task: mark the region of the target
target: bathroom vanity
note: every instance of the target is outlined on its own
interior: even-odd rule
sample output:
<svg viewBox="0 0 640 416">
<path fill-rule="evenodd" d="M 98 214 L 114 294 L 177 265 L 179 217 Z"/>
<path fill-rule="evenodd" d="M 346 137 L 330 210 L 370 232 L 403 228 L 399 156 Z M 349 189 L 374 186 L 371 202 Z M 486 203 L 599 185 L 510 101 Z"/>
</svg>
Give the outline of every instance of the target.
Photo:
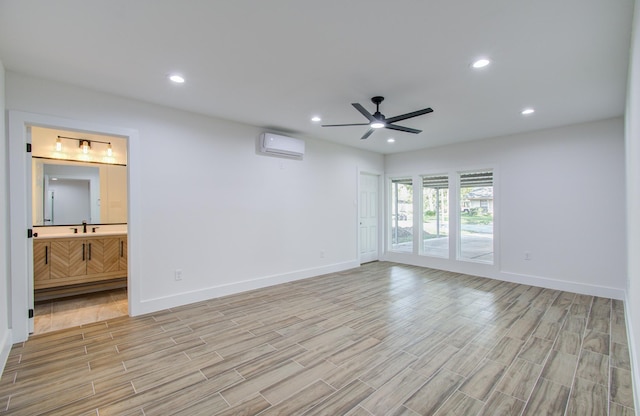
<svg viewBox="0 0 640 416">
<path fill-rule="evenodd" d="M 65 235 L 45 235 L 34 238 L 33 243 L 33 254 L 34 264 L 33 268 L 35 299 L 41 300 L 70 295 L 124 287 L 127 283 L 127 233 L 110 232 L 112 233 L 80 233 Z"/>
</svg>

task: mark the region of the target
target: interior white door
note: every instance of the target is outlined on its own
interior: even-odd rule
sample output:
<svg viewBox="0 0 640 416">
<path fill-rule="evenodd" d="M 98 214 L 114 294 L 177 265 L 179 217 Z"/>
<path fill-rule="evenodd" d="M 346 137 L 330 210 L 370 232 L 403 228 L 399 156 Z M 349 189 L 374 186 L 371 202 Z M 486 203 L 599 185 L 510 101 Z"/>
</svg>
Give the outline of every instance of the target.
<svg viewBox="0 0 640 416">
<path fill-rule="evenodd" d="M 359 236 L 360 258 L 360 264 L 378 260 L 379 255 L 378 250 L 378 188 L 379 176 L 370 174 L 361 173 L 359 188 L 360 192 L 359 199 Z"/>
</svg>

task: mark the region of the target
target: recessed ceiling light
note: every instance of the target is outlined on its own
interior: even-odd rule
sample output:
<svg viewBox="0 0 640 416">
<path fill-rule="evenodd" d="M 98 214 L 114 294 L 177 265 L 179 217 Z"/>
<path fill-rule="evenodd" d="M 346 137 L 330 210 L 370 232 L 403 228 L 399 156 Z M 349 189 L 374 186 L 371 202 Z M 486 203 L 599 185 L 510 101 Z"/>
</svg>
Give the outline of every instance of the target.
<svg viewBox="0 0 640 416">
<path fill-rule="evenodd" d="M 320 122 L 321 120 L 322 119 L 318 116 L 313 116 L 311 119 L 311 121 L 316 122 Z"/>
<path fill-rule="evenodd" d="M 395 139 L 393 138 L 388 138 L 387 141 L 389 143 L 394 143 L 395 141 Z"/>
<path fill-rule="evenodd" d="M 532 108 L 526 108 L 521 111 L 522 116 L 523 115 L 529 115 L 534 113 L 536 111 Z"/>
<path fill-rule="evenodd" d="M 475 61 L 472 65 L 473 68 L 478 69 L 488 66 L 490 64 L 490 60 L 486 59 L 487 58 L 483 58 Z"/>
<path fill-rule="evenodd" d="M 169 75 L 169 79 L 175 83 L 184 83 L 185 81 L 185 80 L 182 76 L 175 74 L 170 76 Z"/>
</svg>

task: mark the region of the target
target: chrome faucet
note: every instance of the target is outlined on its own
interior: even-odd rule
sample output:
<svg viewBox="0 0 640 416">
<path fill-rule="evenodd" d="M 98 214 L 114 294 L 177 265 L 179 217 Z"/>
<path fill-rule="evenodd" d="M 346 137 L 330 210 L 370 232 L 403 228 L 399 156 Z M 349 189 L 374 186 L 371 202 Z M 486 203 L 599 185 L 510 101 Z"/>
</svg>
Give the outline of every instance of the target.
<svg viewBox="0 0 640 416">
<path fill-rule="evenodd" d="M 87 224 L 86 220 L 83 220 L 82 223 L 83 229 L 83 233 L 87 233 Z"/>
</svg>

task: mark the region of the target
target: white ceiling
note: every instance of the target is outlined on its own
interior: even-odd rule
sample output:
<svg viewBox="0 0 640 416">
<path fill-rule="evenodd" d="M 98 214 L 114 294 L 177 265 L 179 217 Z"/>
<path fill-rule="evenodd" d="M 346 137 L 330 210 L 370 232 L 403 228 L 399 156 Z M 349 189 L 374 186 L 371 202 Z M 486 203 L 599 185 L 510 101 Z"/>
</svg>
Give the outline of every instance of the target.
<svg viewBox="0 0 640 416">
<path fill-rule="evenodd" d="M 0 57 L 6 69 L 190 111 L 246 123 L 293 136 L 324 139 L 385 154 L 619 116 L 624 112 L 633 0 L 395 0 L 330 0 L 318 1 L 294 0 L 56 0 L 0 0 Z M 434 113 L 397 123 L 424 131 L 417 135 L 382 129 L 363 141 L 359 140 L 367 126 L 323 128 L 309 119 L 318 114 L 326 124 L 359 123 L 367 121 L 349 103 L 358 102 L 373 113 L 371 96 L 386 96 L 380 111 L 389 117 L 432 106 Z M 493 63 L 480 71 L 469 66 L 478 57 L 489 57 Z M 187 79 L 183 85 L 172 84 L 166 77 L 176 71 Z M 532 116 L 522 116 L 519 111 L 529 105 L 537 110 Z M 394 145 L 386 142 L 388 137 L 396 138 Z"/>
</svg>

